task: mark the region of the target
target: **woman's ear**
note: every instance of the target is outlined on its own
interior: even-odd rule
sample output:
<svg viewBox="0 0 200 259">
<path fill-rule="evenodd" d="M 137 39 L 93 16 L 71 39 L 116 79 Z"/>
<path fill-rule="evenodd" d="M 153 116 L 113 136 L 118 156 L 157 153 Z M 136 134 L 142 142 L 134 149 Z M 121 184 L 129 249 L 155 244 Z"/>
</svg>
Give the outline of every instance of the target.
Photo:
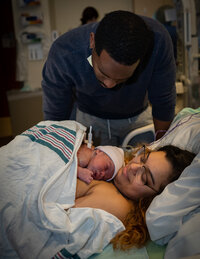
<svg viewBox="0 0 200 259">
<path fill-rule="evenodd" d="M 90 34 L 90 48 L 93 49 L 95 48 L 95 35 L 92 31 Z"/>
</svg>

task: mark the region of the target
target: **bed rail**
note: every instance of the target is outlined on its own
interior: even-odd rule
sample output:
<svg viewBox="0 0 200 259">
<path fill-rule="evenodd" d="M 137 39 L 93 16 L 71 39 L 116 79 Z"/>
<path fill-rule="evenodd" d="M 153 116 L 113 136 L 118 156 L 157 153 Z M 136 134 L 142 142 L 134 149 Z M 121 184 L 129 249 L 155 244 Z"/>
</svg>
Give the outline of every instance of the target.
<svg viewBox="0 0 200 259">
<path fill-rule="evenodd" d="M 144 126 L 140 128 L 133 130 L 127 135 L 123 141 L 122 146 L 122 147 L 126 147 L 132 138 L 140 134 L 142 134 L 148 132 L 153 132 L 151 133 L 155 136 L 154 126 L 153 122 L 152 124 L 150 124 L 146 126 Z"/>
</svg>

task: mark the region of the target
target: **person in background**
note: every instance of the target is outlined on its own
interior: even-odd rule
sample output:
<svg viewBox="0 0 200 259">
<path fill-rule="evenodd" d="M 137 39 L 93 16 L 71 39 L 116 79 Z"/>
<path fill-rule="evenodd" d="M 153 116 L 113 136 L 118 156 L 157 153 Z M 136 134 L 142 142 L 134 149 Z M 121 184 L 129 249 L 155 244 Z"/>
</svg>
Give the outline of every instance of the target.
<svg viewBox="0 0 200 259">
<path fill-rule="evenodd" d="M 88 148 L 86 144 L 82 144 L 77 153 L 78 162 L 78 166 L 77 177 L 82 180 L 88 184 L 94 179 L 95 180 L 100 180 L 111 181 L 115 176 L 124 163 L 124 153 L 123 149 L 117 147 L 111 146 L 99 146 L 95 148 Z"/>
<path fill-rule="evenodd" d="M 101 21 L 76 28 L 62 35 L 53 43 L 48 55 L 48 57 L 43 69 L 43 78 L 42 82 L 43 96 L 43 110 L 45 120 L 57 120 L 57 121 L 69 119 L 72 109 L 74 93 L 77 107 L 75 120 L 88 127 L 92 126 L 94 146 L 103 145 L 121 146 L 125 136 L 131 131 L 135 129 L 152 123 L 152 117 L 156 134 L 156 139 L 160 138 L 167 130 L 174 116 L 176 100 L 176 92 L 175 83 L 176 69 L 172 43 L 169 35 L 161 23 L 155 20 L 147 17 L 139 16 L 131 12 L 125 11 L 115 11 L 105 15 Z"/>
<path fill-rule="evenodd" d="M 87 24 L 92 22 L 96 22 L 99 16 L 98 12 L 94 7 L 88 6 L 90 7 L 87 7 L 83 10 L 81 20 L 80 18 L 82 25 Z"/>
</svg>

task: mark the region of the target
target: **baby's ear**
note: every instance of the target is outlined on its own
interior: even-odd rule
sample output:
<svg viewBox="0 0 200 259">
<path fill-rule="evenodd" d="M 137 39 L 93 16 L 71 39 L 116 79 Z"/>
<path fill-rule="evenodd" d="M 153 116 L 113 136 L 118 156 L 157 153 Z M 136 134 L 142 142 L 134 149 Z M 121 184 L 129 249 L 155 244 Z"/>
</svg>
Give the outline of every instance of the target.
<svg viewBox="0 0 200 259">
<path fill-rule="evenodd" d="M 102 152 L 101 150 L 97 149 L 95 149 L 96 154 L 98 154 Z"/>
</svg>

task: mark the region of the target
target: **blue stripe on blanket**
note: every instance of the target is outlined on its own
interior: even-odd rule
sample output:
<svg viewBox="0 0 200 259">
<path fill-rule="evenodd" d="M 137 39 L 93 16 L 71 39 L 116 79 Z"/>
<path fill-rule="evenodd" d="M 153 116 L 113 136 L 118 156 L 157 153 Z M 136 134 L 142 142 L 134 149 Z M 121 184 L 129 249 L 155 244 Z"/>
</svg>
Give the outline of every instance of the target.
<svg viewBox="0 0 200 259">
<path fill-rule="evenodd" d="M 22 133 L 21 135 L 27 136 L 34 142 L 36 142 L 41 144 L 47 147 L 56 152 L 65 163 L 67 163 L 70 159 L 73 152 L 75 142 L 76 138 L 76 131 L 60 126 L 54 124 L 49 126 L 36 125 Z"/>
<path fill-rule="evenodd" d="M 51 258 L 54 259 L 71 259 L 69 258 L 74 259 L 80 259 L 80 257 L 76 254 L 74 254 L 74 255 L 70 253 L 64 248 L 63 249 L 58 252 L 58 253 L 54 255 L 55 256 Z"/>
</svg>

